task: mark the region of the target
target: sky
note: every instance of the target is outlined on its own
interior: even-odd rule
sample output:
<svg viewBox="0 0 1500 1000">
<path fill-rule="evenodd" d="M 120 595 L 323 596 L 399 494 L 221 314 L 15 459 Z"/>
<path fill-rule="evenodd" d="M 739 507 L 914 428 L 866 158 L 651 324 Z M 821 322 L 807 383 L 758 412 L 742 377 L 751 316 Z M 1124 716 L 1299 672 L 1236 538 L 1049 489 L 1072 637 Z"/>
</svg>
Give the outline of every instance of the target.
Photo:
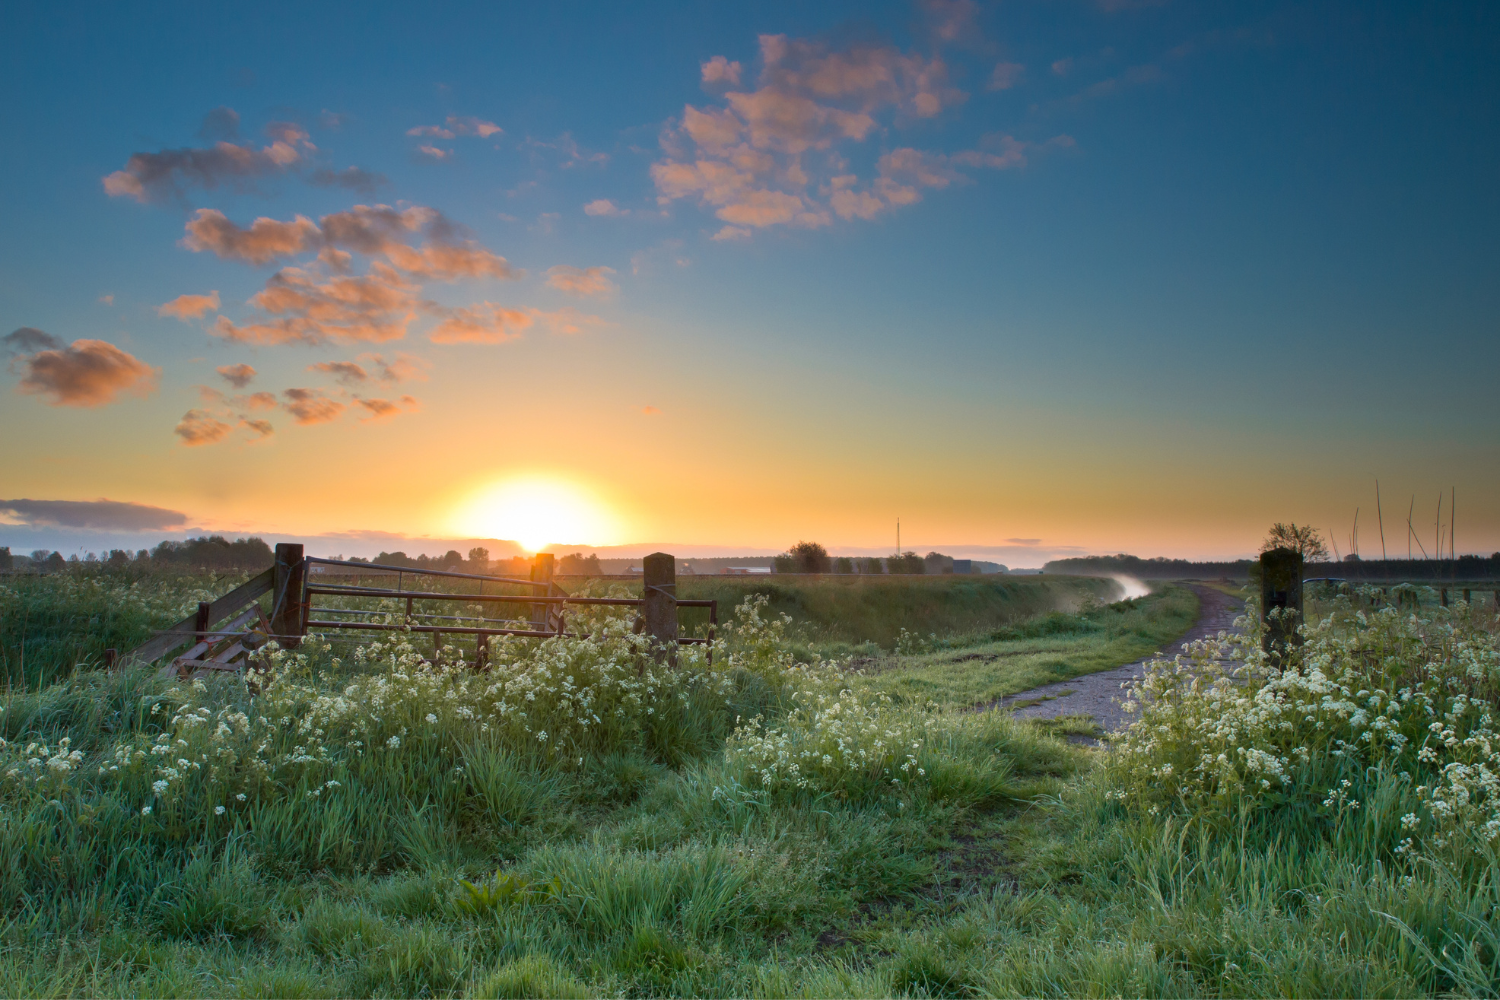
<svg viewBox="0 0 1500 1000">
<path fill-rule="evenodd" d="M 206 532 L 306 539 L 353 555 L 472 538 L 725 554 L 779 552 L 801 538 L 860 555 L 913 548 L 1028 565 L 1081 552 L 1229 558 L 1254 553 L 1272 520 L 1318 525 L 1344 553 L 1402 555 L 1442 544 L 1485 555 L 1500 548 L 1500 435 L 1494 409 L 1500 342 L 1500 9 L 1487 3 L 1188 3 L 1181 0 L 930 0 L 915 3 L 154 5 L 8 3 L 0 17 L 0 128 L 8 138 L 0 203 L 0 546 L 93 550 Z"/>
</svg>

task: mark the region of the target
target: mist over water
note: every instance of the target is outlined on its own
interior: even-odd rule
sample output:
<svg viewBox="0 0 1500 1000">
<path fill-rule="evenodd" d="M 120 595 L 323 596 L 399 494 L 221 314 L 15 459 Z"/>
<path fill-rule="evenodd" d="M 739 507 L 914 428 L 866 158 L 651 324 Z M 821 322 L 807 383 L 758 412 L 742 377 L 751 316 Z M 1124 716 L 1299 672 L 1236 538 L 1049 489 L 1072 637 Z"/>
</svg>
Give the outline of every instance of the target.
<svg viewBox="0 0 1500 1000">
<path fill-rule="evenodd" d="M 1110 577 L 1124 590 L 1120 600 L 1126 600 L 1146 596 L 1150 592 L 1149 588 L 1139 579 L 1123 574 L 1114 574 Z"/>
</svg>

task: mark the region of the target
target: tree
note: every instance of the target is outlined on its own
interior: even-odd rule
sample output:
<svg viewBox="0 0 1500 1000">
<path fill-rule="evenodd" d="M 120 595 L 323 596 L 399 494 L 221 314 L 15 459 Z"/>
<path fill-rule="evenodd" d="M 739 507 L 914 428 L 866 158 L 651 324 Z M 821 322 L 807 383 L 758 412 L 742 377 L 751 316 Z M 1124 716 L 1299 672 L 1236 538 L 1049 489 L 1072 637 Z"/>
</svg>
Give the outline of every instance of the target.
<svg viewBox="0 0 1500 1000">
<path fill-rule="evenodd" d="M 881 574 L 885 573 L 885 568 L 883 560 L 878 557 L 870 557 L 860 560 L 860 572 L 867 574 Z"/>
<path fill-rule="evenodd" d="M 130 560 L 130 556 L 128 552 L 120 549 L 114 549 L 109 552 L 107 561 L 109 565 L 117 567 L 127 565 Z"/>
<path fill-rule="evenodd" d="M 557 572 L 562 575 L 578 575 L 597 576 L 602 575 L 602 569 L 597 554 L 591 554 L 586 557 L 579 553 L 562 556 L 559 562 Z"/>
<path fill-rule="evenodd" d="M 1266 552 L 1276 549 L 1288 549 L 1298 552 L 1305 561 L 1314 562 L 1328 561 L 1329 550 L 1316 528 L 1308 526 L 1299 526 L 1294 523 L 1285 523 L 1276 522 L 1269 530 L 1267 539 L 1262 544 L 1261 551 Z"/>
<path fill-rule="evenodd" d="M 13 567 L 13 559 L 9 546 L 0 547 L 0 571 L 10 571 Z"/>
<path fill-rule="evenodd" d="M 931 550 L 924 559 L 925 572 L 929 574 L 951 574 L 953 570 L 953 561 L 952 557 Z"/>
<path fill-rule="evenodd" d="M 44 564 L 47 569 L 54 572 L 62 570 L 67 562 L 60 552 L 53 551 L 46 558 Z"/>
<path fill-rule="evenodd" d="M 913 574 L 920 575 L 926 573 L 926 564 L 924 558 L 911 551 L 887 558 L 888 572 L 895 574 Z"/>
<path fill-rule="evenodd" d="M 821 544 L 814 542 L 800 541 L 790 548 L 788 554 L 795 563 L 795 572 L 804 573 L 826 573 L 830 571 L 831 565 L 827 551 Z"/>
<path fill-rule="evenodd" d="M 482 574 L 488 572 L 489 566 L 489 553 L 487 549 L 483 547 L 474 547 L 469 550 L 468 557 L 468 561 L 472 569 L 477 572 Z"/>
<path fill-rule="evenodd" d="M 854 571 L 852 560 L 847 557 L 838 557 L 834 563 L 834 572 L 842 574 L 852 574 Z"/>
</svg>

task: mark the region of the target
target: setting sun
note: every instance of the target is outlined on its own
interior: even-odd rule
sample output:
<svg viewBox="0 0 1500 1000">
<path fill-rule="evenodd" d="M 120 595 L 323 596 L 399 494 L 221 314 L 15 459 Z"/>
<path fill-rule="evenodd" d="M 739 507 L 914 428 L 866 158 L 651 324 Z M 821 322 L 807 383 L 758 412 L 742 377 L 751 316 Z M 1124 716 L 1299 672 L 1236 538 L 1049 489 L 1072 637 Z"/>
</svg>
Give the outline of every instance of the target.
<svg viewBox="0 0 1500 1000">
<path fill-rule="evenodd" d="M 473 534 L 517 541 L 526 550 L 535 552 L 553 543 L 608 544 L 615 541 L 612 520 L 595 498 L 572 484 L 549 479 L 529 478 L 492 485 L 475 494 L 464 507 L 458 519 L 460 530 Z"/>
</svg>

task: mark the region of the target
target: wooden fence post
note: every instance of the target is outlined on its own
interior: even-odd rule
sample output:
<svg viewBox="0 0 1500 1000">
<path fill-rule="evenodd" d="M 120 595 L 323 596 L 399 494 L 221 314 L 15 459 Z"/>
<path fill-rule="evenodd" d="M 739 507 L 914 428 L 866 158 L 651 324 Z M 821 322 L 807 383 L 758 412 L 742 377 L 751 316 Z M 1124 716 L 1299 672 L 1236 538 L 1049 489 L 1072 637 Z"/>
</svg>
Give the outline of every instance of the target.
<svg viewBox="0 0 1500 1000">
<path fill-rule="evenodd" d="M 531 573 L 533 583 L 546 584 L 544 596 L 551 596 L 552 583 L 555 567 L 555 555 L 548 553 L 537 553 L 534 557 Z M 551 630 L 550 604 L 531 605 L 530 619 L 542 632 Z"/>
<path fill-rule="evenodd" d="M 1296 629 L 1302 623 L 1304 607 L 1302 584 L 1303 557 L 1298 551 L 1279 548 L 1261 554 L 1262 595 L 1262 619 L 1266 626 L 1263 638 L 1263 650 L 1276 653 L 1285 661 L 1288 641 L 1299 646 L 1302 640 Z M 1270 613 L 1279 608 L 1291 614 L 1272 618 Z"/>
<path fill-rule="evenodd" d="M 643 601 L 642 614 L 646 633 L 652 637 L 655 648 L 654 654 L 659 663 L 664 660 L 674 663 L 678 636 L 675 559 L 672 555 L 658 552 L 645 557 L 643 561 Z"/>
<path fill-rule="evenodd" d="M 208 640 L 208 629 L 212 623 L 210 619 L 211 613 L 211 602 L 201 600 L 198 604 L 195 620 L 195 642 L 202 643 Z"/>
<path fill-rule="evenodd" d="M 271 630 L 278 643 L 284 648 L 296 648 L 305 634 L 307 617 L 303 596 L 305 581 L 304 546 L 296 543 L 280 543 L 276 545 L 273 577 Z"/>
</svg>

